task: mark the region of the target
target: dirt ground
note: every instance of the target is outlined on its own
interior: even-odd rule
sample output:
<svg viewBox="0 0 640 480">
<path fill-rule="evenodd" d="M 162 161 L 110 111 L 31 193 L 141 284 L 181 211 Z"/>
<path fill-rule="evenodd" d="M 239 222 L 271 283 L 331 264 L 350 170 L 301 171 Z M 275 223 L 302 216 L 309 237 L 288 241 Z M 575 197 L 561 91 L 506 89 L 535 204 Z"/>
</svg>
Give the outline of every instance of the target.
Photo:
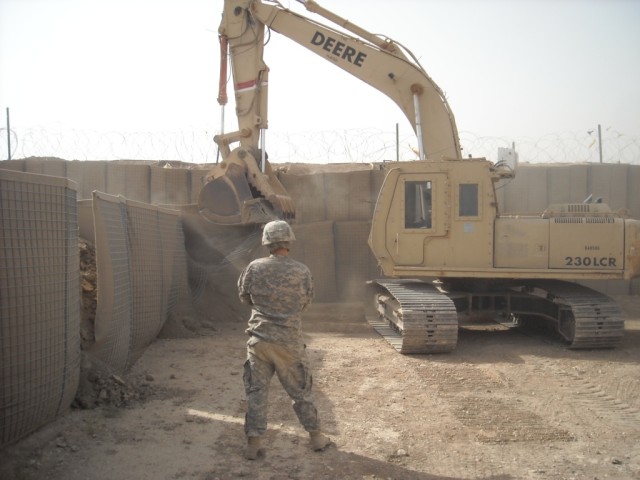
<svg viewBox="0 0 640 480">
<path fill-rule="evenodd" d="M 397 353 L 366 322 L 360 304 L 315 304 L 304 318 L 308 347 L 314 370 L 314 388 L 322 421 L 334 444 L 323 452 L 313 452 L 278 381 L 273 379 L 266 456 L 250 463 L 242 457 L 244 401 L 242 369 L 245 353 L 244 320 L 216 325 L 195 338 L 156 340 L 127 375 L 110 377 L 111 384 L 128 386 L 130 396 L 89 409 L 75 409 L 25 439 L 0 451 L 0 478 L 9 480 L 166 479 L 550 479 L 640 479 L 640 297 L 619 297 L 627 314 L 626 335 L 618 350 L 570 351 L 549 331 L 508 329 L 498 324 L 461 329 L 458 347 L 452 354 L 403 356 Z"/>
</svg>

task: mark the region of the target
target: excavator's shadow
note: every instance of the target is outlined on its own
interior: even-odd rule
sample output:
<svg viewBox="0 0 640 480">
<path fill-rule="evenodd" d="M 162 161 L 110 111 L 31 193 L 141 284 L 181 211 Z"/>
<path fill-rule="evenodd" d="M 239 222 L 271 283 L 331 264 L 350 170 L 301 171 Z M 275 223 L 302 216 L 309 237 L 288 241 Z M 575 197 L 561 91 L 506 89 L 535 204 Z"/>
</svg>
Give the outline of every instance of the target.
<svg viewBox="0 0 640 480">
<path fill-rule="evenodd" d="M 640 331 L 636 322 L 630 322 L 618 346 L 614 348 L 593 349 L 571 349 L 568 342 L 559 334 L 553 325 L 543 322 L 532 322 L 516 327 L 507 327 L 500 325 L 485 325 L 477 327 L 464 326 L 459 329 L 457 347 L 450 355 L 453 361 L 463 358 L 466 362 L 475 357 L 483 363 L 489 363 L 495 361 L 515 363 L 523 363 L 522 356 L 532 355 L 558 359 L 603 360 L 614 362 L 627 363 L 631 360 L 640 361 Z"/>
<path fill-rule="evenodd" d="M 523 357 L 532 355 L 558 359 L 603 360 L 623 363 L 640 362 L 640 320 L 627 317 L 625 331 L 619 345 L 615 348 L 597 349 L 570 349 L 567 341 L 560 335 L 552 324 L 542 321 L 530 321 L 518 326 L 498 322 L 470 323 L 459 327 L 457 347 L 451 352 L 442 354 L 408 355 L 408 357 L 427 358 L 446 363 L 454 363 L 462 361 L 485 363 L 498 362 L 505 362 L 517 364 L 524 362 Z M 381 343 L 385 343 L 389 349 L 394 350 L 366 321 L 363 308 L 353 302 L 344 306 L 337 304 L 324 305 L 320 304 L 313 305 L 311 312 L 305 315 L 305 332 L 319 335 L 330 334 L 353 338 L 379 338 Z"/>
</svg>

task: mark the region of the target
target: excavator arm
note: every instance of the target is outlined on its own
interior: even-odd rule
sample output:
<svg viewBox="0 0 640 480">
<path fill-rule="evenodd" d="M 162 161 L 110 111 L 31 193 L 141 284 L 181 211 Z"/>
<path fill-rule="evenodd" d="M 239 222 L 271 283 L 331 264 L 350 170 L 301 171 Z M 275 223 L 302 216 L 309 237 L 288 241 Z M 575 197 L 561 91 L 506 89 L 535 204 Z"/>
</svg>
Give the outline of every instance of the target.
<svg viewBox="0 0 640 480">
<path fill-rule="evenodd" d="M 268 68 L 263 59 L 265 27 L 282 34 L 358 78 L 386 95 L 396 103 L 414 128 L 418 141 L 420 159 L 461 159 L 461 149 L 454 117 L 443 93 L 408 49 L 386 37 L 375 35 L 323 8 L 312 0 L 298 0 L 307 10 L 320 16 L 341 29 L 325 25 L 288 10 L 276 1 L 244 0 L 225 0 L 221 24 L 219 30 L 222 45 L 229 45 L 239 130 L 214 137 L 224 158 L 208 175 L 199 200 L 200 211 L 206 218 L 217 223 L 235 224 L 262 223 L 276 217 L 294 219 L 295 212 L 292 200 L 271 169 L 264 147 L 264 134 L 268 126 Z M 232 143 L 240 143 L 234 150 L 229 147 Z M 222 54 L 222 62 L 226 62 L 226 54 Z"/>
<path fill-rule="evenodd" d="M 221 49 L 220 91 L 218 102 L 223 106 L 226 102 L 227 57 L 230 52 L 239 130 L 214 137 L 223 160 L 208 173 L 198 199 L 199 212 L 207 219 L 215 223 L 239 225 L 265 223 L 276 218 L 293 219 L 295 214 L 293 202 L 273 171 L 268 161 L 264 145 L 264 132 L 267 128 L 268 68 L 263 60 L 264 31 L 266 26 L 250 13 L 250 1 L 231 2 L 225 1 L 221 24 L 219 28 Z M 231 144 L 240 144 L 232 150 Z"/>
</svg>

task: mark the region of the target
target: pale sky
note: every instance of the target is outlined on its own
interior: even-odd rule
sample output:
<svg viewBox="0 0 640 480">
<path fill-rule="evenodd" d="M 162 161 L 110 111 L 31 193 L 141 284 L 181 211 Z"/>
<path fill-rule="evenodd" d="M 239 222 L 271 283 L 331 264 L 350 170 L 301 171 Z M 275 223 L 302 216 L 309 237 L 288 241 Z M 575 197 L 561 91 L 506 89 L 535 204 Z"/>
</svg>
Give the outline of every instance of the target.
<svg viewBox="0 0 640 480">
<path fill-rule="evenodd" d="M 205 142 L 197 148 L 171 148 L 167 154 L 181 161 L 215 161 L 215 149 L 210 136 L 221 131 L 221 110 L 217 103 L 219 57 L 218 30 L 222 0 L 0 0 L 0 97 L 1 119 L 0 159 L 6 159 L 6 108 L 10 107 L 11 127 L 21 148 L 56 150 L 73 131 L 75 145 L 89 149 L 82 142 L 95 142 L 94 132 L 109 132 L 109 147 L 121 158 L 159 158 L 153 146 L 165 141 L 178 143 Z M 633 162 L 640 164 L 640 0 L 318 0 L 319 4 L 374 33 L 382 33 L 408 47 L 447 96 L 463 139 L 496 138 L 518 145 L 563 137 L 579 143 L 589 142 L 586 132 L 602 126 L 609 150 L 632 149 Z M 404 151 L 417 144 L 401 111 L 384 95 L 275 32 L 265 49 L 265 59 L 270 68 L 269 135 L 266 142 L 272 161 L 327 160 L 311 142 L 331 143 L 343 135 L 355 137 L 345 142 L 354 150 L 346 159 L 377 148 L 378 137 L 394 138 L 398 123 Z M 69 152 L 70 158 L 107 159 L 107 152 Z M 283 6 L 327 24 L 292 0 L 284 0 Z M 226 132 L 236 128 L 232 99 L 225 110 Z M 18 149 L 15 155 L 65 155 L 59 151 L 33 153 Z M 628 140 L 614 147 L 610 135 Z M 395 146 L 383 155 L 395 156 Z M 119 145 L 114 133 L 125 138 Z"/>
</svg>

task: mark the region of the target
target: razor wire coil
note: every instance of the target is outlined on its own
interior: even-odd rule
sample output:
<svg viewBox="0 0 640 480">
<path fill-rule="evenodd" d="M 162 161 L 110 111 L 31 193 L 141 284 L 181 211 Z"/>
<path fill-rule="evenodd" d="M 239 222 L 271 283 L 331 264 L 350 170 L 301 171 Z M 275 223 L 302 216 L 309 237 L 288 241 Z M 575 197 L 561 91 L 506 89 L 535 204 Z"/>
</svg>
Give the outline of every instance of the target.
<svg viewBox="0 0 640 480">
<path fill-rule="evenodd" d="M 212 138 L 216 132 L 197 129 L 187 129 L 167 131 L 138 131 L 134 132 L 114 131 L 103 132 L 83 129 L 60 128 L 50 126 L 12 127 L 10 136 L 6 136 L 6 129 L 0 129 L 0 151 L 6 159 L 11 142 L 11 158 L 54 157 L 69 160 L 136 160 L 181 161 L 195 163 L 215 163 L 218 158 L 218 149 Z M 413 160 L 417 158 L 417 140 L 413 134 L 396 137 L 396 131 L 367 128 L 288 132 L 268 131 L 266 140 L 270 160 L 274 163 L 373 163 L 392 160 Z M 463 156 L 483 157 L 496 162 L 498 149 L 515 146 L 521 162 L 540 163 L 573 163 L 592 162 L 640 164 L 640 137 L 623 133 L 611 128 L 605 128 L 602 133 L 602 160 L 598 136 L 593 131 L 550 133 L 540 137 L 512 138 L 482 135 L 462 130 L 460 136 Z"/>
</svg>

